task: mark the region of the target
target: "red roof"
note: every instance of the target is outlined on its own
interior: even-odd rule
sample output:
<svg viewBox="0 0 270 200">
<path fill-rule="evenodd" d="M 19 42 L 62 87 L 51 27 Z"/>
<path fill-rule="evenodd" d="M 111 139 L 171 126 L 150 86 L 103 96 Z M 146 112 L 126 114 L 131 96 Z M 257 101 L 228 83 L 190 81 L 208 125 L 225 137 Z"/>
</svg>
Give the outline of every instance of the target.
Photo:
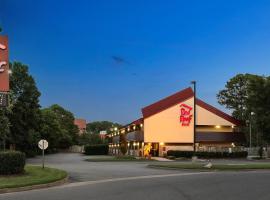
<svg viewBox="0 0 270 200">
<path fill-rule="evenodd" d="M 144 118 L 145 118 L 149 117 L 166 109 L 170 107 L 186 100 L 192 97 L 193 97 L 193 91 L 190 87 L 183 90 L 165 98 L 161 100 L 146 107 L 142 108 L 142 113 Z"/>
<path fill-rule="evenodd" d="M 158 113 L 166 109 L 186 100 L 193 97 L 194 95 L 192 88 L 189 87 L 172 95 L 161 100 L 146 107 L 142 108 L 143 117 L 146 118 Z M 206 103 L 201 100 L 196 98 L 196 104 L 205 109 L 228 121 L 236 125 L 240 125 L 241 123 L 240 121 L 236 119 L 216 108 Z"/>
<path fill-rule="evenodd" d="M 79 129 L 86 129 L 86 120 L 84 119 L 75 119 L 74 122 L 75 125 L 77 125 Z"/>
</svg>

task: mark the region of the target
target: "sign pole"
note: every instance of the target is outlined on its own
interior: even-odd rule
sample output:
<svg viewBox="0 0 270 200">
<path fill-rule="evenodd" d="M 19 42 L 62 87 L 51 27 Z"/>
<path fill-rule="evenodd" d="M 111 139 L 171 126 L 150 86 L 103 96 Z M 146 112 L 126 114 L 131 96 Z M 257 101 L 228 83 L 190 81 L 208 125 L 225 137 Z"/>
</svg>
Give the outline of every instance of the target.
<svg viewBox="0 0 270 200">
<path fill-rule="evenodd" d="M 42 154 L 42 167 L 44 170 L 44 159 L 45 161 L 44 156 L 44 140 L 41 142 L 43 143 Z"/>
</svg>

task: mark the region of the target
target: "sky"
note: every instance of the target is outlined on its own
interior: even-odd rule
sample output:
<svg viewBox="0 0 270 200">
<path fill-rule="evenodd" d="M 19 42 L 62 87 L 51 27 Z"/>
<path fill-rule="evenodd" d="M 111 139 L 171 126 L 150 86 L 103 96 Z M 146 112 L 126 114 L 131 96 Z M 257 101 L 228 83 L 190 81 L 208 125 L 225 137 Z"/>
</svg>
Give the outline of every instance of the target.
<svg viewBox="0 0 270 200">
<path fill-rule="evenodd" d="M 0 25 L 3 29 L 2 35 L 9 35 L 10 61 L 19 61 L 29 66 L 30 73 L 34 78 L 41 93 L 40 102 L 43 108 L 57 103 L 74 113 L 75 117 L 84 118 L 88 121 L 107 120 L 125 124 L 141 117 L 141 108 L 187 87 L 191 86 L 190 81 L 197 80 L 197 94 L 199 98 L 229 113 L 226 109 L 218 104 L 216 96 L 219 90 L 223 89 L 227 81 L 238 73 L 250 73 L 269 76 L 270 69 L 270 1 L 238 0 L 189 1 L 131 0 L 45 0 L 0 0 Z"/>
</svg>

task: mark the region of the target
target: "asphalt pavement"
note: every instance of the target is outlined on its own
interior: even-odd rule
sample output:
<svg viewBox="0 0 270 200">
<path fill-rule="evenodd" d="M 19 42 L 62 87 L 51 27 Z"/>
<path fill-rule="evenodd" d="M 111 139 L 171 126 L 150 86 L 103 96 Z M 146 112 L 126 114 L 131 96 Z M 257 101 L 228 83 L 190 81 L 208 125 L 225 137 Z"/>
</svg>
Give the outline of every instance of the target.
<svg viewBox="0 0 270 200">
<path fill-rule="evenodd" d="M 137 199 L 158 200 L 162 199 L 169 200 L 173 199 L 182 200 L 250 200 L 254 199 L 259 200 L 270 200 L 269 186 L 270 180 L 270 171 L 264 171 L 225 172 L 197 172 L 187 171 L 150 169 L 146 167 L 147 163 L 135 162 L 107 162 L 101 163 L 85 162 L 83 157 L 78 154 L 58 154 L 47 157 L 47 162 L 49 166 L 61 168 L 68 171 L 73 181 L 71 183 L 58 187 L 0 195 L 0 200 L 67 200 L 88 200 L 92 199 L 97 200 L 113 200 L 126 199 L 133 200 Z M 40 162 L 39 158 L 28 160 L 28 162 L 37 164 Z"/>
</svg>

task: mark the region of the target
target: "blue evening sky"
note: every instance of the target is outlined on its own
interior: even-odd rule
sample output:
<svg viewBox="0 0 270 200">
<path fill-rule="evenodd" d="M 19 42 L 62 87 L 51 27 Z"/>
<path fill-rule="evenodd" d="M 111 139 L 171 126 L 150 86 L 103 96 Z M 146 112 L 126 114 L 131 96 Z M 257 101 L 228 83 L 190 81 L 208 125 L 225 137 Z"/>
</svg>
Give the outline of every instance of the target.
<svg viewBox="0 0 270 200">
<path fill-rule="evenodd" d="M 4 30 L 2 34 L 9 35 L 10 61 L 20 61 L 29 65 L 31 74 L 33 75 L 42 94 L 40 100 L 43 107 L 56 103 L 60 104 L 74 113 L 76 117 L 84 118 L 89 121 L 100 120 L 109 120 L 122 123 L 127 123 L 141 116 L 141 108 L 173 93 L 190 86 L 190 80 L 196 80 L 198 84 L 198 97 L 213 105 L 222 108 L 217 102 L 216 95 L 224 86 L 227 80 L 238 73 L 251 73 L 269 75 L 270 71 L 270 1 L 238 0 L 189 1 L 127 0 L 35 0 L 0 0 L 0 23 Z"/>
</svg>

